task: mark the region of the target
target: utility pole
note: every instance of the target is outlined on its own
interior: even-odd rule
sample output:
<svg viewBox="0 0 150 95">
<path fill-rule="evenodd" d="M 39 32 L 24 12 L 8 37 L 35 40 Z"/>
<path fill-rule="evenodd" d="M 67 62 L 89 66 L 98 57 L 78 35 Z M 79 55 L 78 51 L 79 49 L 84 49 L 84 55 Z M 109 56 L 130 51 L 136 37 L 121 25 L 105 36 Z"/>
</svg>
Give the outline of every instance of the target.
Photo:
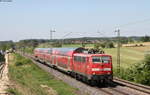
<svg viewBox="0 0 150 95">
<path fill-rule="evenodd" d="M 120 75 L 120 30 L 118 29 L 114 31 L 117 32 L 117 71 Z"/>
<path fill-rule="evenodd" d="M 50 41 L 52 41 L 52 33 L 57 31 L 53 30 L 50 30 Z"/>
<path fill-rule="evenodd" d="M 57 31 L 53 30 L 50 30 L 50 40 L 51 50 L 51 54 L 52 52 L 52 33 Z"/>
</svg>

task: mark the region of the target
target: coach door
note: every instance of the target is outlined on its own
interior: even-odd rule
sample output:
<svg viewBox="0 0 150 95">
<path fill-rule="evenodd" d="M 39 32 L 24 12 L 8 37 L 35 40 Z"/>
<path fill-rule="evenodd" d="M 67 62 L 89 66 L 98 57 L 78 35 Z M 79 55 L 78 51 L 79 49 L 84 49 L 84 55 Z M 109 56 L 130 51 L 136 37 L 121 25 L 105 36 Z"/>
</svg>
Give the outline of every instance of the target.
<svg viewBox="0 0 150 95">
<path fill-rule="evenodd" d="M 89 57 L 86 57 L 85 68 L 85 74 L 89 73 L 87 71 L 90 69 L 89 64 Z"/>
<path fill-rule="evenodd" d="M 55 65 L 55 56 L 52 56 L 52 64 Z"/>
<path fill-rule="evenodd" d="M 70 69 L 71 59 L 72 58 L 68 57 L 68 64 L 67 68 L 68 66 L 68 71 L 72 70 Z"/>
<path fill-rule="evenodd" d="M 86 61 L 86 57 L 81 57 L 81 63 L 80 67 L 82 67 L 80 69 L 83 74 L 87 73 L 86 72 L 86 64 L 87 66 Z"/>
</svg>

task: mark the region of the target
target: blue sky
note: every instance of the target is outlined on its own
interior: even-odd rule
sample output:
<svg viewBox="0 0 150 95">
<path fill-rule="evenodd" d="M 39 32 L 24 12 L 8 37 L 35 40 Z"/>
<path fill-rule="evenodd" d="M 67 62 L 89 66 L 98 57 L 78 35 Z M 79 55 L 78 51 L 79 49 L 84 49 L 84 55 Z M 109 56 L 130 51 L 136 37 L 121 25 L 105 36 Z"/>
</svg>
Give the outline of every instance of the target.
<svg viewBox="0 0 150 95">
<path fill-rule="evenodd" d="M 150 0 L 12 0 L 12 2 L 0 2 L 0 40 L 12 40 L 17 41 L 23 39 L 37 38 L 39 39 L 43 38 L 44 39 L 48 39 L 50 32 L 49 34 L 50 29 L 54 29 L 57 31 L 53 34 L 54 38 L 61 38 L 66 34 L 70 32 L 72 32 L 71 34 L 65 37 L 65 38 L 76 37 L 88 37 L 86 36 L 95 37 L 102 37 L 117 36 L 114 32 L 116 26 L 124 25 L 125 24 L 144 20 L 144 22 L 130 25 L 122 27 L 119 27 L 121 31 L 121 35 L 124 36 L 131 36 L 150 35 L 150 20 L 146 20 L 145 19 L 150 19 Z M 101 33 L 97 33 L 98 30 Z"/>
</svg>

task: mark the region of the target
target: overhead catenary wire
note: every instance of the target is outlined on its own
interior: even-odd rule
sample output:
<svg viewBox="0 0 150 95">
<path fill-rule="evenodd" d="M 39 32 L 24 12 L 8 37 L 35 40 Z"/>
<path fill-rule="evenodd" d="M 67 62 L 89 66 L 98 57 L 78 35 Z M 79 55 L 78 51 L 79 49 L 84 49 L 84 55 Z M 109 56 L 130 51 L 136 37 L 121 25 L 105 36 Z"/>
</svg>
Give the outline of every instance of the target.
<svg viewBox="0 0 150 95">
<path fill-rule="evenodd" d="M 61 44 L 63 47 L 63 44 L 65 37 L 73 33 L 71 32 L 70 32 L 66 34 L 61 38 Z"/>
<path fill-rule="evenodd" d="M 131 22 L 124 24 L 116 26 L 115 28 L 119 28 L 126 27 L 132 25 L 138 24 L 146 22 L 149 22 L 150 20 L 150 18 L 146 19 L 140 20 L 132 22 Z"/>
</svg>

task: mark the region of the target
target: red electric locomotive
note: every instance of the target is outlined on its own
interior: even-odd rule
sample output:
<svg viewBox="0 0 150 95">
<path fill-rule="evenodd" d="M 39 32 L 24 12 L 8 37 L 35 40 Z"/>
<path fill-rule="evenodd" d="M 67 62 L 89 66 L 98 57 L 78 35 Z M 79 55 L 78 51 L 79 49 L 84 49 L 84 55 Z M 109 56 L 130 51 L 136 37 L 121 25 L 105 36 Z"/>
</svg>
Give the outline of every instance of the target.
<svg viewBox="0 0 150 95">
<path fill-rule="evenodd" d="M 112 81 L 113 76 L 112 67 L 112 60 L 111 56 L 103 53 L 97 53 L 91 52 L 84 48 L 36 48 L 34 51 L 34 56 L 39 60 L 46 63 L 51 66 L 54 67 L 58 68 L 66 72 L 67 72 L 78 79 L 81 79 L 85 81 L 93 83 L 98 82 L 105 82 Z"/>
</svg>

